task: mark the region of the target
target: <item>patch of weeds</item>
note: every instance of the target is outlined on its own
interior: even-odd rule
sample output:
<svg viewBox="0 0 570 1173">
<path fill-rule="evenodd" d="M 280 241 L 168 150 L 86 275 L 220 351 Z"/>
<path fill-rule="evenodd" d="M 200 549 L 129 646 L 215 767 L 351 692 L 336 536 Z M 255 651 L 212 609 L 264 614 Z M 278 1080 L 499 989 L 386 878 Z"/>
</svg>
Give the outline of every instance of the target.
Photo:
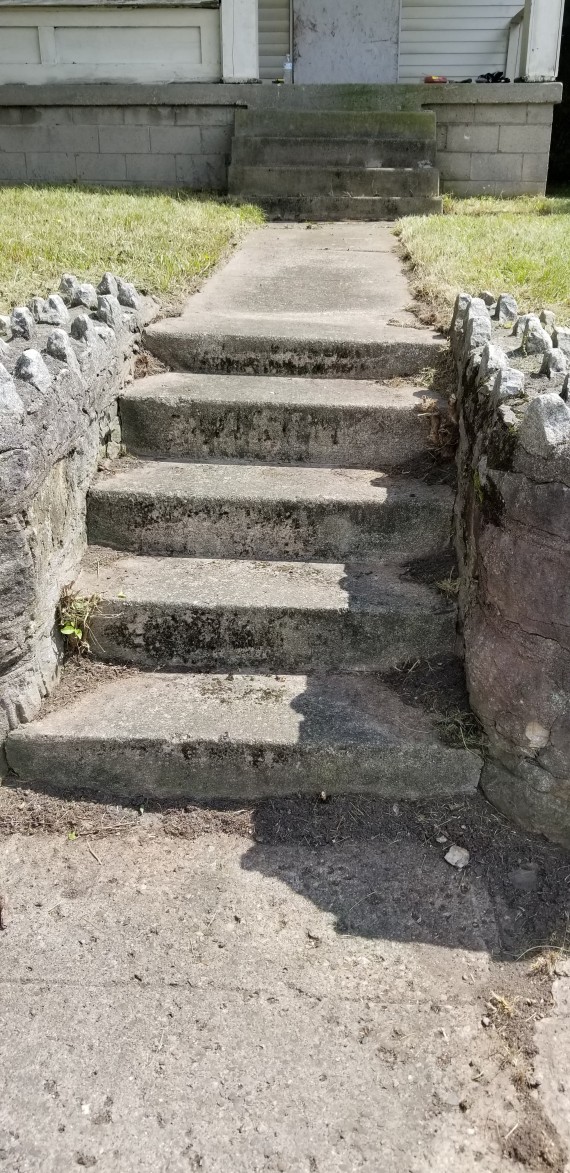
<svg viewBox="0 0 570 1173">
<path fill-rule="evenodd" d="M 483 729 L 472 711 L 458 708 L 450 710 L 435 720 L 442 741 L 450 747 L 481 751 L 485 742 Z"/>
<path fill-rule="evenodd" d="M 84 654 L 90 652 L 90 625 L 92 617 L 101 602 L 97 595 L 83 596 L 73 591 L 72 587 L 65 587 L 57 609 L 57 621 L 60 634 L 63 639 L 66 654 Z"/>
<path fill-rule="evenodd" d="M 460 578 L 450 573 L 449 575 L 435 582 L 435 585 L 440 592 L 450 598 L 457 598 L 460 590 Z"/>
</svg>

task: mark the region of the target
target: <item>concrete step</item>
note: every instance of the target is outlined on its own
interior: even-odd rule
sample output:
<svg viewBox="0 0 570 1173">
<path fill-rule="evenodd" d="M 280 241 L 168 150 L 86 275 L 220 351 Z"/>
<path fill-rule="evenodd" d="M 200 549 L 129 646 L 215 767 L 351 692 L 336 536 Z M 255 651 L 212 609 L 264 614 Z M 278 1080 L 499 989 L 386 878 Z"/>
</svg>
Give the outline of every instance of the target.
<svg viewBox="0 0 570 1173">
<path fill-rule="evenodd" d="M 232 163 L 229 169 L 229 193 L 254 192 L 260 196 L 268 196 L 280 199 L 292 196 L 314 197 L 333 196 L 388 197 L 409 198 L 421 196 L 437 196 L 439 192 L 439 172 L 434 167 L 409 167 L 399 168 L 311 167 L 298 165 L 278 166 L 244 166 Z"/>
<path fill-rule="evenodd" d="M 263 136 L 244 135 L 234 138 L 232 145 L 232 164 L 242 166 L 282 166 L 293 165 L 318 168 L 325 167 L 372 167 L 393 168 L 435 164 L 436 154 L 435 139 L 415 139 L 364 137 L 360 139 L 352 137 L 313 137 L 278 137 L 274 133 Z"/>
<path fill-rule="evenodd" d="M 388 111 L 280 110 L 252 110 L 236 109 L 234 137 L 268 136 L 300 138 L 301 137 L 327 139 L 342 137 L 360 139 L 365 138 L 434 141 L 436 136 L 436 117 L 432 111 Z"/>
<path fill-rule="evenodd" d="M 340 194 L 332 195 L 269 195 L 262 191 L 245 188 L 234 194 L 234 200 L 239 196 L 240 202 L 255 203 L 261 207 L 270 221 L 332 222 L 351 221 L 393 221 L 409 215 L 440 215 L 443 207 L 442 196 L 383 196 Z"/>
<path fill-rule="evenodd" d="M 87 518 L 89 542 L 137 553 L 223 558 L 342 560 L 427 555 L 449 546 L 453 496 L 448 486 L 428 486 L 420 481 L 367 470 L 230 463 L 123 462 L 115 475 L 102 474 L 89 492 Z"/>
<path fill-rule="evenodd" d="M 21 780 L 34 784 L 56 783 L 60 791 L 92 791 L 98 795 L 141 800 L 244 799 L 295 793 L 363 792 L 393 798 L 422 798 L 474 792 L 482 766 L 478 754 L 443 744 L 435 714 L 407 705 L 378 677 L 355 674 L 335 676 L 270 676 L 133 673 L 82 695 L 76 702 L 10 733 L 7 744 L 8 764 Z"/>
<path fill-rule="evenodd" d="M 229 306 L 226 313 L 189 310 L 180 317 L 164 319 L 145 328 L 143 338 L 146 348 L 169 366 L 197 372 L 234 374 L 324 377 L 355 379 L 413 378 L 435 363 L 446 343 L 442 336 L 413 325 L 389 325 L 373 318 L 371 313 L 347 311 L 343 317 L 338 312 L 306 314 L 239 311 Z"/>
<path fill-rule="evenodd" d="M 232 669 L 262 671 L 381 670 L 418 657 L 424 659 L 454 651 L 456 610 L 438 593 L 421 584 L 401 579 L 402 565 L 270 562 L 122 556 L 108 562 L 109 551 L 92 548 L 88 553 L 89 567 L 82 572 L 75 588 L 83 596 L 97 595 L 100 601 L 91 623 L 90 644 L 95 657 L 155 668 L 209 670 Z"/>
<path fill-rule="evenodd" d="M 366 468 L 378 463 L 386 470 L 411 463 L 430 447 L 429 435 L 432 416 L 421 411 L 423 389 L 403 383 L 381 385 L 377 382 L 340 379 L 326 380 L 168 372 L 135 381 L 123 391 L 120 403 L 123 440 L 132 455 L 194 458 L 222 458 Z"/>
</svg>

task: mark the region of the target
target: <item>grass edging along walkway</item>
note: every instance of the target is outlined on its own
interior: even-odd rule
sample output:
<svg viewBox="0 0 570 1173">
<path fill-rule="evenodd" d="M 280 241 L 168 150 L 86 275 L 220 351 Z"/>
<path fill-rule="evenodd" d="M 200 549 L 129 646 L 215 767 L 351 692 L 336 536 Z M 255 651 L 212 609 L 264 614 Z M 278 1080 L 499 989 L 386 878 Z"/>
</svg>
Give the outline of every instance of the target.
<svg viewBox="0 0 570 1173">
<path fill-rule="evenodd" d="M 167 305 L 178 305 L 217 262 L 231 243 L 238 242 L 248 230 L 264 221 L 260 210 L 251 205 L 237 206 L 197 193 L 106 189 L 69 186 L 0 187 L 0 312 L 58 287 L 62 271 L 76 273 L 83 281 L 98 281 L 105 270 L 116 271 Z"/>
<path fill-rule="evenodd" d="M 553 309 L 560 323 L 570 323 L 570 195 L 505 198 L 486 197 L 463 199 L 444 197 L 444 216 L 404 217 L 395 228 L 410 268 L 410 276 L 414 293 L 421 305 L 421 317 L 442 328 L 447 328 L 458 289 L 474 294 L 486 289 L 494 293 L 509 292 L 514 294 L 522 310 Z"/>
</svg>

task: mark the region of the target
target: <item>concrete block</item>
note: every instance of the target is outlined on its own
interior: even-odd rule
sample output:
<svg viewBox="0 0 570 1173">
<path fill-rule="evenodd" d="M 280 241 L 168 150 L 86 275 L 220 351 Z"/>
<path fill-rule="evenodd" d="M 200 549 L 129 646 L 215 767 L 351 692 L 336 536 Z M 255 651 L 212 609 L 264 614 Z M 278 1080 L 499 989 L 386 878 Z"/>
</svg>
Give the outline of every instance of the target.
<svg viewBox="0 0 570 1173">
<path fill-rule="evenodd" d="M 436 130 L 436 146 L 438 151 L 445 151 L 447 144 L 447 126 L 438 124 Z"/>
<path fill-rule="evenodd" d="M 27 178 L 29 182 L 38 182 L 55 183 L 72 181 L 77 178 L 77 171 L 75 154 L 60 152 L 29 152 L 26 156 L 26 164 Z"/>
<path fill-rule="evenodd" d="M 114 153 L 144 154 L 150 152 L 150 131 L 148 127 L 116 126 L 99 128 L 100 151 Z"/>
<path fill-rule="evenodd" d="M 175 184 L 177 178 L 175 160 L 174 155 L 126 154 L 126 168 L 127 180 L 139 183 L 152 185 L 159 184 Z"/>
<path fill-rule="evenodd" d="M 227 164 L 224 156 L 215 155 L 205 156 L 201 154 L 195 156 L 181 155 L 176 156 L 176 177 L 178 182 L 198 190 L 225 190 L 227 186 Z"/>
<path fill-rule="evenodd" d="M 0 151 L 7 151 L 39 153 L 59 153 L 72 154 L 79 151 L 85 153 L 99 150 L 98 128 L 94 126 L 79 127 L 70 123 L 59 126 L 47 126 L 25 125 L 0 127 Z"/>
<path fill-rule="evenodd" d="M 551 130 L 549 125 L 537 125 L 513 126 L 501 126 L 499 138 L 499 152 L 540 153 L 545 153 L 549 151 L 550 145 Z"/>
<path fill-rule="evenodd" d="M 47 126 L 64 126 L 73 122 L 73 108 L 64 106 L 48 106 L 46 107 L 31 107 L 23 108 L 23 116 L 22 121 L 24 125 Z"/>
<path fill-rule="evenodd" d="M 231 151 L 231 147 L 232 131 L 230 125 L 215 127 L 210 128 L 204 127 L 200 129 L 201 141 L 201 148 L 204 154 L 218 154 L 229 155 Z"/>
<path fill-rule="evenodd" d="M 553 119 L 553 105 L 535 105 L 533 104 L 526 107 L 527 111 L 527 123 L 530 125 L 543 124 L 551 126 Z"/>
<path fill-rule="evenodd" d="M 196 127 L 150 127 L 150 138 L 151 154 L 180 154 L 184 153 L 193 154 L 201 152 L 201 144 L 200 129 Z"/>
<path fill-rule="evenodd" d="M 80 181 L 98 183 L 111 183 L 117 181 L 123 181 L 127 179 L 125 155 L 121 154 L 102 153 L 94 154 L 80 154 L 76 156 L 77 166 L 77 176 Z"/>
<path fill-rule="evenodd" d="M 549 153 L 542 154 L 529 154 L 523 156 L 522 178 L 537 182 L 541 182 L 546 183 L 548 173 L 549 159 Z"/>
<path fill-rule="evenodd" d="M 527 120 L 527 111 L 528 107 L 525 105 L 504 104 L 495 106 L 485 105 L 475 107 L 475 116 L 474 120 L 476 124 L 503 124 L 507 125 L 512 124 L 525 124 Z"/>
<path fill-rule="evenodd" d="M 437 155 L 437 164 L 442 179 L 456 179 L 465 180 L 470 178 L 471 170 L 471 154 L 467 152 L 444 152 Z"/>
<path fill-rule="evenodd" d="M 235 111 L 233 107 L 213 106 L 199 106 L 191 107 L 185 106 L 175 108 L 175 119 L 176 125 L 204 126 L 234 125 Z"/>
<path fill-rule="evenodd" d="M 446 193 L 464 197 L 482 195 L 487 195 L 508 197 L 525 194 L 544 194 L 545 184 L 522 180 L 516 181 L 487 181 L 483 180 L 473 181 L 442 180 L 442 189 Z"/>
<path fill-rule="evenodd" d="M 447 151 L 468 152 L 492 152 L 497 150 L 499 141 L 499 132 L 501 128 L 497 125 L 478 125 L 453 125 L 448 127 L 447 146 Z"/>
<path fill-rule="evenodd" d="M 23 121 L 23 115 L 25 108 L 19 107 L 4 107 L 0 109 L 0 126 L 4 126 L 21 125 Z"/>
<path fill-rule="evenodd" d="M 26 158 L 24 153 L 0 153 L 0 183 L 21 182 L 25 182 L 27 178 L 26 163 Z"/>
<path fill-rule="evenodd" d="M 522 154 L 506 154 L 484 153 L 473 153 L 471 165 L 471 180 L 481 180 L 492 183 L 499 181 L 520 181 L 522 177 Z"/>
<path fill-rule="evenodd" d="M 124 121 L 126 125 L 141 126 L 150 126 L 175 125 L 175 109 L 171 106 L 141 106 L 139 107 L 124 107 Z"/>
<path fill-rule="evenodd" d="M 122 125 L 124 122 L 125 107 L 99 106 L 79 106 L 73 108 L 73 122 L 79 125 L 86 125 L 109 126 Z"/>
<path fill-rule="evenodd" d="M 439 104 L 432 108 L 435 112 L 438 125 L 442 124 L 469 123 L 474 121 L 474 105 L 452 105 L 448 106 Z M 430 107 L 424 107 L 426 110 Z"/>
</svg>

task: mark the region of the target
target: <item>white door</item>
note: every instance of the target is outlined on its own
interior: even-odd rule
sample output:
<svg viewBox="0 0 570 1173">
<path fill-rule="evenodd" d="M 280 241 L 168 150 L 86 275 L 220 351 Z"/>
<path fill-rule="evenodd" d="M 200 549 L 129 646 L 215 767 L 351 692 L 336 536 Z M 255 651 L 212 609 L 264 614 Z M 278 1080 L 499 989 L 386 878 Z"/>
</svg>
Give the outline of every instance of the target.
<svg viewBox="0 0 570 1173">
<path fill-rule="evenodd" d="M 291 50 L 291 5 L 290 0 L 259 0 L 258 5 L 259 37 L 259 75 L 262 80 L 273 80 L 283 77 L 283 63 L 286 56 Z"/>
</svg>

